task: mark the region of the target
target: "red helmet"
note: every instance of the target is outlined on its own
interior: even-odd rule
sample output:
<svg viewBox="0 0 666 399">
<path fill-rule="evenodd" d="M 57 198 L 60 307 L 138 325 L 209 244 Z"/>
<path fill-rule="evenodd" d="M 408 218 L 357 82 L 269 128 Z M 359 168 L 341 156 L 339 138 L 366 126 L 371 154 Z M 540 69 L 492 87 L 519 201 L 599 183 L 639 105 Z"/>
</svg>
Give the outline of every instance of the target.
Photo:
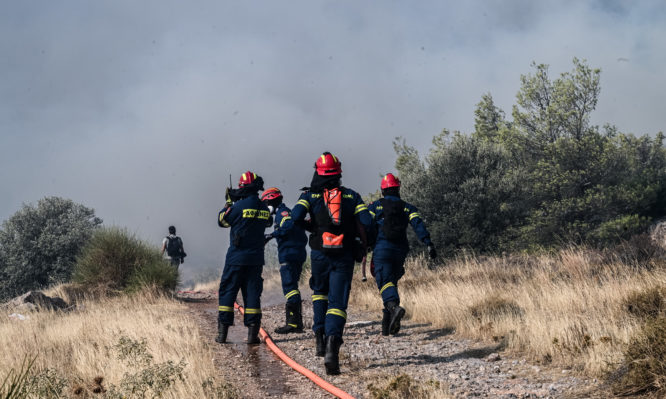
<svg viewBox="0 0 666 399">
<path fill-rule="evenodd" d="M 316 173 L 321 176 L 325 176 L 338 175 L 342 173 L 341 166 L 341 162 L 332 154 L 328 152 L 324 152 L 317 160 L 315 163 Z"/>
<path fill-rule="evenodd" d="M 272 187 L 270 187 L 263 192 L 261 198 L 262 201 L 268 201 L 280 198 L 282 198 L 282 196 L 281 192 L 278 188 Z"/>
<path fill-rule="evenodd" d="M 381 182 L 381 189 L 385 189 L 393 187 L 400 187 L 401 185 L 400 180 L 391 173 L 387 173 L 384 177 Z"/>
<path fill-rule="evenodd" d="M 248 185 L 252 183 L 257 179 L 257 175 L 250 171 L 246 171 L 248 172 L 242 173 L 242 174 L 239 181 L 239 187 L 243 187 Z"/>
</svg>

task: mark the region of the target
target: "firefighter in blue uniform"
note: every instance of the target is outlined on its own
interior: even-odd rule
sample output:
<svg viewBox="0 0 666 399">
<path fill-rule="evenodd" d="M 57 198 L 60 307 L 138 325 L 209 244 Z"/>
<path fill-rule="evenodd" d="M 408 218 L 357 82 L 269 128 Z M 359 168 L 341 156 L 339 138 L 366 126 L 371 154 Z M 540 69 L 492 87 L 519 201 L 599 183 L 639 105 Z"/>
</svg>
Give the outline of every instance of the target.
<svg viewBox="0 0 666 399">
<path fill-rule="evenodd" d="M 307 241 L 305 230 L 300 226 L 294 226 L 291 217 L 291 211 L 283 202 L 283 196 L 278 188 L 272 187 L 264 191 L 261 198 L 275 217 L 274 231 L 266 235 L 265 242 L 275 237 L 278 245 L 278 257 L 280 264 L 280 271 L 283 293 L 286 299 L 285 309 L 286 317 L 285 325 L 274 329 L 277 334 L 303 333 L 302 310 L 302 304 L 300 292 L 298 287 L 303 265 L 307 256 L 305 248 Z"/>
<path fill-rule="evenodd" d="M 341 186 L 341 162 L 333 155 L 325 151 L 316 161 L 314 174 L 311 185 L 300 197 L 293 209 L 291 217 L 295 225 L 302 224 L 309 213 L 310 217 L 310 236 L 312 276 L 310 280 L 310 286 L 313 291 L 312 295 L 314 316 L 313 329 L 316 339 L 316 356 L 323 356 L 327 374 L 332 375 L 339 374 L 339 351 L 347 315 L 346 313 L 355 261 L 362 257 L 366 250 L 359 238 L 369 237 L 372 232 L 372 218 L 360 195 L 353 190 Z"/>
<path fill-rule="evenodd" d="M 227 252 L 219 290 L 218 335 L 216 339 L 217 343 L 226 343 L 228 328 L 234 324 L 234 303 L 240 288 L 245 309 L 244 323 L 248 330 L 248 344 L 258 344 L 261 315 L 260 297 L 263 289 L 263 279 L 261 275 L 264 262 L 264 229 L 271 224 L 269 211 L 265 204 L 258 198 L 258 192 L 263 189 L 263 179 L 250 171 L 241 174 L 238 189 L 227 189 L 226 205 L 218 214 L 218 225 L 225 228 L 230 227 L 230 245 Z"/>
<path fill-rule="evenodd" d="M 400 328 L 400 321 L 405 313 L 405 309 L 399 305 L 400 301 L 397 287 L 398 281 L 405 273 L 404 264 L 409 248 L 406 231 L 408 225 L 411 225 L 417 236 L 428 248 L 429 255 L 433 260 L 437 256 L 436 251 L 423 221 L 420 216 L 416 207 L 400 199 L 400 180 L 389 172 L 381 181 L 382 198 L 367 206 L 377 225 L 377 237 L 373 252 L 374 275 L 384 304 L 382 323 L 382 335 L 397 334 Z"/>
</svg>

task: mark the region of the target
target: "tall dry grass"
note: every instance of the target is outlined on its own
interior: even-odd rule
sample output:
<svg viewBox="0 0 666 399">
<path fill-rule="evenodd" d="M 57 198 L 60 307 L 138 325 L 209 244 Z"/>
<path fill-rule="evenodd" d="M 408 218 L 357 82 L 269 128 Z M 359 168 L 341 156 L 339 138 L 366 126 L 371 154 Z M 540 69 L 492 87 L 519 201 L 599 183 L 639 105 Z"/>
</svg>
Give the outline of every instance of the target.
<svg viewBox="0 0 666 399">
<path fill-rule="evenodd" d="M 623 359 L 623 352 L 631 338 L 642 327 L 643 321 L 627 310 L 626 301 L 633 294 L 666 285 L 666 268 L 655 260 L 640 263 L 604 252 L 586 249 L 567 249 L 555 254 L 490 257 L 465 256 L 446 262 L 433 271 L 426 268 L 424 259 L 410 259 L 406 265 L 406 274 L 399 282 L 401 303 L 407 310 L 407 318 L 414 322 L 432 323 L 434 327 L 453 328 L 458 336 L 497 341 L 507 349 L 541 362 L 570 366 L 592 375 L 599 375 L 618 366 Z M 351 297 L 352 305 L 376 311 L 379 317 L 382 304 L 376 285 L 355 283 Z"/>
<path fill-rule="evenodd" d="M 215 381 L 214 373 L 213 352 L 190 319 L 184 316 L 186 307 L 166 296 L 148 292 L 143 292 L 132 296 L 86 300 L 79 303 L 77 310 L 65 313 L 59 312 L 35 312 L 28 314 L 29 319 L 21 321 L 0 317 L 0 351 L 2 358 L 0 365 L 0 376 L 8 375 L 11 369 L 19 370 L 26 356 L 37 356 L 30 372 L 34 375 L 50 375 L 52 381 L 66 381 L 62 397 L 82 397 L 101 384 L 107 390 L 112 384 L 120 387 L 127 373 L 136 375 L 135 384 L 140 379 L 159 378 L 161 373 L 173 379 L 173 385 L 164 391 L 163 397 L 175 398 L 194 397 L 210 397 L 215 387 L 227 388 L 222 381 Z M 144 364 L 135 369 L 122 356 L 120 351 L 134 350 Z M 168 375 L 169 371 L 177 370 L 181 361 L 185 364 L 182 370 L 182 379 L 178 377 L 178 371 Z M 173 367 L 167 367 L 170 360 Z"/>
</svg>

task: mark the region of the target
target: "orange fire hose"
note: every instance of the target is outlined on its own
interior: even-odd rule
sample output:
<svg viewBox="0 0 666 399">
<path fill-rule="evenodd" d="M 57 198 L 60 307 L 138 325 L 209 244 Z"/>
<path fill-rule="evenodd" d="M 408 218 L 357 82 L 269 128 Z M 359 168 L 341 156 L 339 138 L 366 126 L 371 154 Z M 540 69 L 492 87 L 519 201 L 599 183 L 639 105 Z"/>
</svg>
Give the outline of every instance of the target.
<svg viewBox="0 0 666 399">
<path fill-rule="evenodd" d="M 299 364 L 282 351 L 272 340 L 268 333 L 262 328 L 260 328 L 260 335 L 270 350 L 274 352 L 279 358 L 294 370 L 300 373 L 325 390 L 339 398 L 344 399 L 354 399 L 354 397 L 337 387 L 329 383 L 310 370 Z M 244 309 L 238 303 L 234 303 L 234 306 L 244 315 Z"/>
</svg>

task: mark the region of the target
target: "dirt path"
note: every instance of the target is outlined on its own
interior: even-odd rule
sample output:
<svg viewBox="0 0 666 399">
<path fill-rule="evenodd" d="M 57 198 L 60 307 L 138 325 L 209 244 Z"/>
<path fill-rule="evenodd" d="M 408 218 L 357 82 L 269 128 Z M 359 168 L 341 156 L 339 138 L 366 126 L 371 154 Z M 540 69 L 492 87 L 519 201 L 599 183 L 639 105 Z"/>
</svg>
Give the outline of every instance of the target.
<svg viewBox="0 0 666 399">
<path fill-rule="evenodd" d="M 436 384 L 449 393 L 451 397 L 532 398 L 551 398 L 586 397 L 580 391 L 588 392 L 599 384 L 596 380 L 577 377 L 568 370 L 546 368 L 532 364 L 522 359 L 505 358 L 498 346 L 453 338 L 450 331 L 433 328 L 429 325 L 413 323 L 405 319 L 400 334 L 384 338 L 380 333 L 379 315 L 359 313 L 351 309 L 341 352 L 341 376 L 325 376 L 322 358 L 314 357 L 314 336 L 311 331 L 312 309 L 308 301 L 304 302 L 305 333 L 284 336 L 273 333 L 274 328 L 283 323 L 283 305 L 274 304 L 281 300 L 279 293 L 273 293 L 261 304 L 264 314 L 263 325 L 278 346 L 293 359 L 357 398 L 370 397 L 369 384 L 382 387 L 399 375 L 409 375 L 417 386 L 427 387 Z M 332 397 L 311 382 L 285 365 L 263 345 L 250 347 L 245 344 L 246 331 L 238 314 L 230 333 L 230 344 L 220 346 L 214 342 L 216 331 L 216 299 L 206 302 L 190 303 L 191 315 L 197 319 L 205 336 L 218 348 L 216 361 L 224 378 L 242 390 L 242 397 L 328 398 Z"/>
</svg>

